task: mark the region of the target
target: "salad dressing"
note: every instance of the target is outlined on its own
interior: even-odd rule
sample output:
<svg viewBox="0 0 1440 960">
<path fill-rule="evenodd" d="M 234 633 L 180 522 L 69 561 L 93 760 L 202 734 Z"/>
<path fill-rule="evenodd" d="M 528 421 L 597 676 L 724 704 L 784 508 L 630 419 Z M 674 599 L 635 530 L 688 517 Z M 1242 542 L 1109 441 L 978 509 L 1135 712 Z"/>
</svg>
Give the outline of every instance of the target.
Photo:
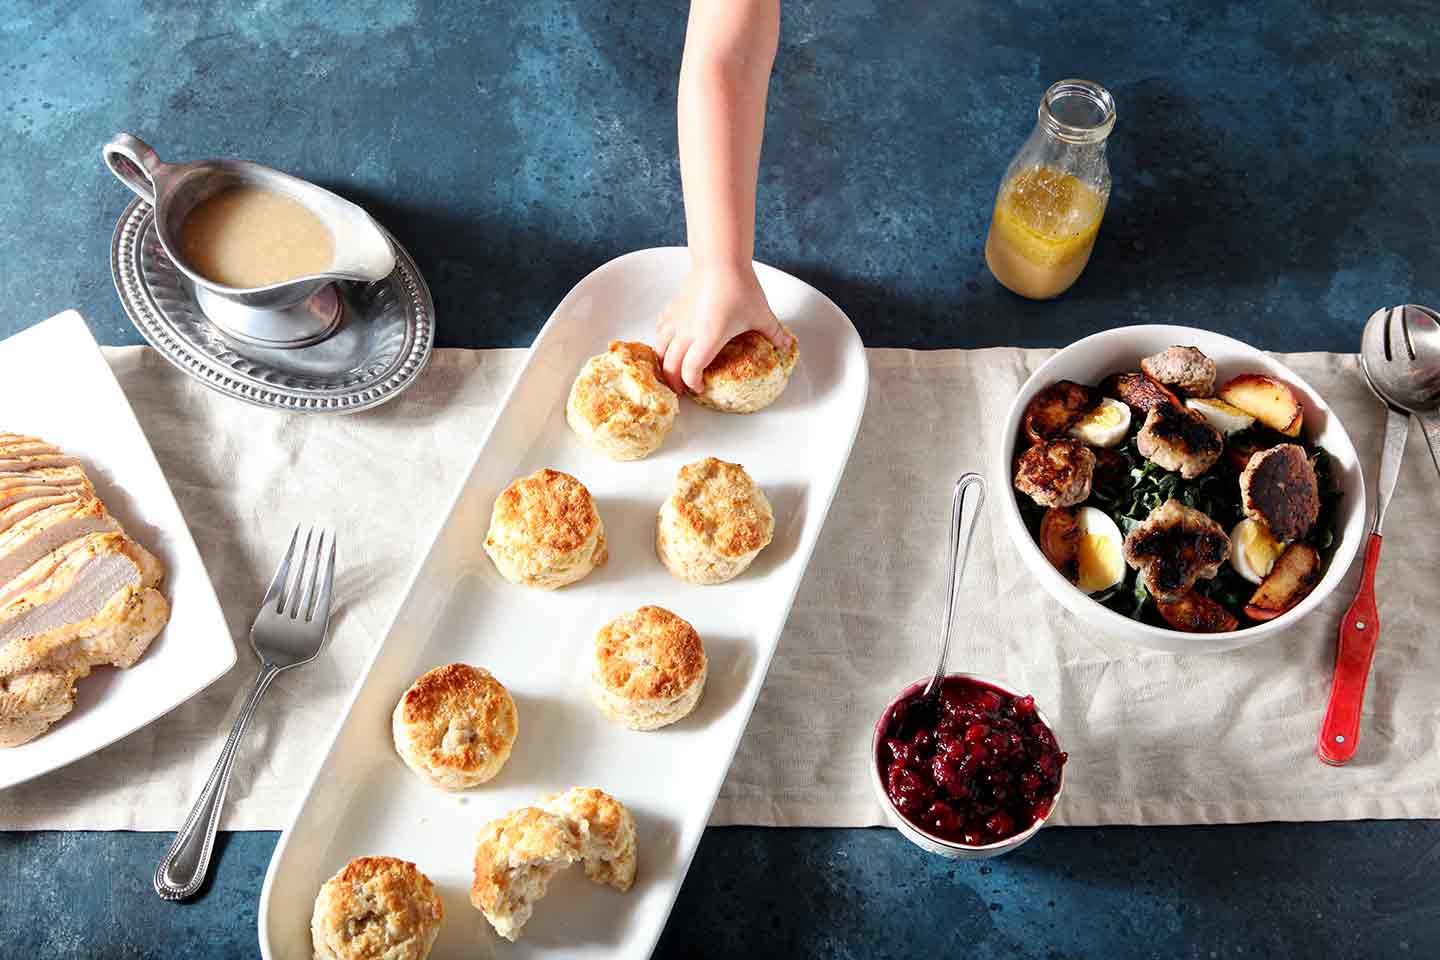
<svg viewBox="0 0 1440 960">
<path fill-rule="evenodd" d="M 986 262 L 997 281 L 1016 294 L 1033 299 L 1050 299 L 1064 292 L 1076 281 L 1089 261 L 1107 201 L 1099 192 L 1076 177 L 1045 166 L 1035 166 L 1008 179 L 999 192 L 985 248 Z"/>
</svg>

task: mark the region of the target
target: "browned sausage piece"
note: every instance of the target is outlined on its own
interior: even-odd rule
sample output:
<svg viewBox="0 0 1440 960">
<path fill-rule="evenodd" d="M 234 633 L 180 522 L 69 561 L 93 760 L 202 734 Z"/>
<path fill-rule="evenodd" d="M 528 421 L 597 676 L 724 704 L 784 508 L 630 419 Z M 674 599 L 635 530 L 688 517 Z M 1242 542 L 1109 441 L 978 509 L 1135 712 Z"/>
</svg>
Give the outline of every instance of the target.
<svg viewBox="0 0 1440 960">
<path fill-rule="evenodd" d="M 1099 404 L 1101 397 L 1094 388 L 1068 380 L 1060 380 L 1037 393 L 1028 404 L 1022 422 L 1026 436 L 1033 444 L 1063 437 L 1071 426 Z"/>
</svg>

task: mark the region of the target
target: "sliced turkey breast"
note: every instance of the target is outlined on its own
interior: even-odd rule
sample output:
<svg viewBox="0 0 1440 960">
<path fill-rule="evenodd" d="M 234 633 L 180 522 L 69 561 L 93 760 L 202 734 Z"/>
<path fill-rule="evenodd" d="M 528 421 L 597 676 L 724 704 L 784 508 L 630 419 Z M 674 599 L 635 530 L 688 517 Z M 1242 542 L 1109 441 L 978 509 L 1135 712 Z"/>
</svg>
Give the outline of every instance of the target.
<svg viewBox="0 0 1440 960">
<path fill-rule="evenodd" d="M 16 503 L 0 504 L 0 534 L 32 515 L 50 507 L 68 504 L 79 504 L 82 498 L 63 492 L 57 492 L 52 489 L 50 495 L 22 500 Z"/>
<path fill-rule="evenodd" d="M 0 441 L 0 458 L 9 459 L 16 459 L 22 457 L 50 455 L 61 455 L 62 451 L 50 444 L 36 440 L 25 438 L 20 440 L 8 442 Z"/>
<path fill-rule="evenodd" d="M 18 746 L 37 737 L 74 708 L 76 693 L 76 683 L 82 674 L 62 669 L 36 671 L 9 678 L 0 678 L 0 748 Z"/>
<path fill-rule="evenodd" d="M 159 584 L 161 569 L 158 560 L 122 533 L 96 534 L 75 542 L 79 548 L 69 550 L 41 577 L 35 579 L 25 591 L 0 608 L 0 648 L 13 639 L 48 632 L 95 618 L 122 589 L 150 588 Z M 45 566 L 43 562 L 32 569 Z"/>
<path fill-rule="evenodd" d="M 74 708 L 76 683 L 100 664 L 129 667 L 139 659 L 170 618 L 169 604 L 156 588 L 164 573 L 157 559 L 128 538 L 100 502 L 80 462 L 40 439 L 0 432 L 0 748 L 33 740 Z"/>
<path fill-rule="evenodd" d="M 63 504 L 50 507 L 24 519 L 0 535 L 0 585 L 5 585 L 47 554 L 76 538 L 99 532 L 117 532 L 121 529 L 98 500 L 91 499 L 74 504 Z"/>
<path fill-rule="evenodd" d="M 0 587 L 0 607 L 4 607 L 42 582 L 47 578 L 75 552 L 95 548 L 93 542 L 99 539 L 125 535 L 117 533 L 96 533 L 73 539 L 47 554 L 9 582 Z"/>
<path fill-rule="evenodd" d="M 77 467 L 81 465 L 81 461 L 77 457 L 57 453 L 31 456 L 10 457 L 0 453 L 0 473 L 21 473 L 43 468 L 68 467 Z"/>
<path fill-rule="evenodd" d="M 85 670 L 103 663 L 124 668 L 135 664 L 169 619 L 169 605 L 159 591 L 150 587 L 129 586 L 120 588 L 91 618 L 62 625 L 48 631 L 10 640 L 0 651 L 0 678 L 12 677 L 38 670 Z"/>
<path fill-rule="evenodd" d="M 36 486 L 80 486 L 93 493 L 93 489 L 83 469 L 79 465 L 53 468 L 42 468 L 20 472 L 7 473 L 0 470 L 0 492 Z"/>
<path fill-rule="evenodd" d="M 22 500 L 38 497 L 51 497 L 63 494 L 67 494 L 80 498 L 94 495 L 93 490 L 88 483 L 33 483 L 0 484 L 0 509 L 4 509 Z M 6 479 L 10 476 L 19 477 L 28 475 L 16 475 L 0 476 L 0 480 Z"/>
</svg>

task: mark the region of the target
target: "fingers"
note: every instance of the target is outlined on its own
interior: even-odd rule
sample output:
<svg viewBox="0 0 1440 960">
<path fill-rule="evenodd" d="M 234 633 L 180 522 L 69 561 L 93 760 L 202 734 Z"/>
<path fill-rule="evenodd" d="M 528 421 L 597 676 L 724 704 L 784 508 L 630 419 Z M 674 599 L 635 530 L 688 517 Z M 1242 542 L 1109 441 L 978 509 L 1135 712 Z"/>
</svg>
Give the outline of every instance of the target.
<svg viewBox="0 0 1440 960">
<path fill-rule="evenodd" d="M 682 375 L 682 367 L 685 356 L 689 352 L 692 341 L 687 338 L 678 337 L 669 344 L 663 360 L 663 370 L 666 380 L 674 391 L 678 394 L 683 394 L 685 390 L 685 384 Z"/>
<path fill-rule="evenodd" d="M 674 339 L 675 333 L 673 325 L 669 323 L 667 319 L 663 319 L 657 326 L 654 348 L 656 353 L 662 360 L 666 356 L 670 346 Z"/>
<path fill-rule="evenodd" d="M 793 339 L 773 314 L 767 311 L 766 316 L 755 323 L 754 328 L 769 340 L 779 350 L 787 350 L 793 345 Z"/>
<path fill-rule="evenodd" d="M 683 359 L 682 366 L 682 377 L 686 385 L 696 394 L 704 392 L 704 371 L 718 352 L 720 344 L 714 341 L 704 341 L 697 339 L 691 343 Z"/>
</svg>

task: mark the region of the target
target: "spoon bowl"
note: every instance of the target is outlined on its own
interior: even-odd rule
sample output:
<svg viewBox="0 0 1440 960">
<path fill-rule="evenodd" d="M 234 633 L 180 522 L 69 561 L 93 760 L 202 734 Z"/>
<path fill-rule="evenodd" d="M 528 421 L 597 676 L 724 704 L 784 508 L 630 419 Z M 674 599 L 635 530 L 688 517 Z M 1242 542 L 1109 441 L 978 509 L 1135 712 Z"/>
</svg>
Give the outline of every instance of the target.
<svg viewBox="0 0 1440 960">
<path fill-rule="evenodd" d="M 1420 422 L 1438 472 L 1440 472 L 1440 312 L 1414 303 L 1376 310 L 1367 321 L 1362 334 L 1361 365 L 1371 389 L 1388 405 L 1410 414 Z"/>
</svg>

